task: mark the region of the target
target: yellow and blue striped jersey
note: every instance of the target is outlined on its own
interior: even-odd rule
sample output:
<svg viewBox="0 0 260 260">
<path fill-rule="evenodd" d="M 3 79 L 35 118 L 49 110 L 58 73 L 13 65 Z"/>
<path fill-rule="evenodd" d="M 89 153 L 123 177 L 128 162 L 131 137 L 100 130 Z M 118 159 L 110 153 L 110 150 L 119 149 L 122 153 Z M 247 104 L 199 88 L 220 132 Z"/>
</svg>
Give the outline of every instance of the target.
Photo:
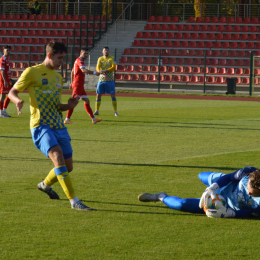
<svg viewBox="0 0 260 260">
<path fill-rule="evenodd" d="M 55 71 L 48 68 L 43 64 L 41 64 L 26 69 L 22 74 L 17 82 L 14 87 L 20 92 L 26 89 L 28 90 L 30 98 L 30 110 L 31 114 L 30 123 L 30 129 L 36 128 L 41 125 L 48 125 L 54 129 L 60 129 L 65 127 L 63 122 L 62 113 L 60 109 L 61 97 L 63 86 L 63 79 L 60 74 Z"/>
<path fill-rule="evenodd" d="M 116 62 L 113 56 L 103 57 L 105 56 L 103 56 L 98 59 L 97 64 L 96 70 L 98 71 L 103 70 L 109 70 L 107 71 L 109 72 L 105 73 L 108 77 L 110 79 L 106 80 L 105 79 L 103 75 L 101 75 L 99 76 L 99 80 L 100 82 L 107 81 L 114 81 L 114 77 L 113 72 L 116 68 Z"/>
</svg>

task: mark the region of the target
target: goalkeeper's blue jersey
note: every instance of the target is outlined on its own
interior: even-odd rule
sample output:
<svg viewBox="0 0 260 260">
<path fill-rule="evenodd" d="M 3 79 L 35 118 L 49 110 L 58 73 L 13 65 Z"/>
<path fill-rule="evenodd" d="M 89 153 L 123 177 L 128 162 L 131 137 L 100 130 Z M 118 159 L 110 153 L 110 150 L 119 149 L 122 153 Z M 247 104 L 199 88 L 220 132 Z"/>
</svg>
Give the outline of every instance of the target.
<svg viewBox="0 0 260 260">
<path fill-rule="evenodd" d="M 241 211 L 241 213 L 246 211 L 249 216 L 255 216 L 260 217 L 260 197 L 253 197 L 248 194 L 248 189 L 247 187 L 249 178 L 249 174 L 258 169 L 254 167 L 246 167 L 233 173 L 222 176 L 217 182 L 221 188 L 218 189 L 216 193 L 222 195 L 225 199 L 227 203 L 227 207 L 229 207 L 237 211 Z"/>
</svg>

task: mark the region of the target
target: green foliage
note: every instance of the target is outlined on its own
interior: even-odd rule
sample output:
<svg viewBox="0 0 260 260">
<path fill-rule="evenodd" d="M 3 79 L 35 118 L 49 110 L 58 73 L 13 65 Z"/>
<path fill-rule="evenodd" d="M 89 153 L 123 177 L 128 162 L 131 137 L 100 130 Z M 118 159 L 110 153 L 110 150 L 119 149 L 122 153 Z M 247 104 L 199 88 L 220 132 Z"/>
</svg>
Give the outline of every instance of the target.
<svg viewBox="0 0 260 260">
<path fill-rule="evenodd" d="M 247 165 L 259 166 L 260 151 L 258 134 L 260 129 L 259 102 L 166 99 L 117 97 L 119 117 L 114 117 L 110 97 L 103 96 L 100 112 L 103 121 L 96 125 L 92 125 L 81 100 L 71 117 L 75 124 L 68 126 L 74 151 L 74 169 L 71 175 L 76 194 L 89 206 L 96 208 L 96 212 L 82 212 L 72 210 L 59 184 L 55 184 L 53 188 L 62 198 L 58 201 L 52 201 L 35 187 L 43 179 L 54 165 L 34 147 L 29 130 L 29 115 L 28 94 L 21 94 L 25 101 L 22 115 L 18 118 L 14 104 L 10 103 L 7 112 L 13 116 L 9 119 L 0 118 L 1 175 L 0 198 L 1 237 L 0 241 L 1 259 L 153 259 L 259 259 L 253 248 L 257 248 L 259 221 L 254 219 L 209 219 L 205 215 L 193 214 L 171 210 L 161 203 L 140 203 L 136 197 L 143 192 L 157 192 L 164 191 L 171 195 L 199 198 L 206 187 L 198 179 L 198 172 L 213 170 L 228 173 Z M 91 106 L 94 107 L 95 96 L 90 96 Z M 70 97 L 63 95 L 63 103 Z"/>
</svg>

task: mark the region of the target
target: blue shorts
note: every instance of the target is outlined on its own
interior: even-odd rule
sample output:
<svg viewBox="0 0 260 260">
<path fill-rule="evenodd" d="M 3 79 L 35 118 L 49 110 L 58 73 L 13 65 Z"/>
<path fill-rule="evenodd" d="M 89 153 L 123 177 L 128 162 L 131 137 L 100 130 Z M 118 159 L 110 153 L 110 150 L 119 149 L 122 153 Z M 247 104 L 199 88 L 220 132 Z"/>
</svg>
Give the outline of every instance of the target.
<svg viewBox="0 0 260 260">
<path fill-rule="evenodd" d="M 104 94 L 106 93 L 111 94 L 115 94 L 115 85 L 114 81 L 106 81 L 100 82 L 99 80 L 97 87 L 96 93 L 99 94 Z"/>
<path fill-rule="evenodd" d="M 58 145 L 61 147 L 64 156 L 64 160 L 72 157 L 72 152 L 71 142 L 70 144 L 71 139 L 68 133 L 67 128 L 57 129 L 52 129 L 50 126 L 46 125 L 42 125 L 31 130 L 32 138 L 35 145 L 37 149 L 41 151 L 44 155 L 48 157 L 49 152 L 51 148 Z"/>
</svg>

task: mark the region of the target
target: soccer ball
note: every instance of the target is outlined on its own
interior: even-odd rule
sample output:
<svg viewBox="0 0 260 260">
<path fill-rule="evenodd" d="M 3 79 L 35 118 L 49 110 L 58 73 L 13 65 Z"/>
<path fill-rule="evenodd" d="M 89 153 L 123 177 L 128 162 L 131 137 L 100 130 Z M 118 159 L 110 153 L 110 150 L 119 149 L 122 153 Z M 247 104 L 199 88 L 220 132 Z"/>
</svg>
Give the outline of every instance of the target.
<svg viewBox="0 0 260 260">
<path fill-rule="evenodd" d="M 226 202 L 223 196 L 222 196 L 218 194 L 216 194 L 217 198 L 213 200 L 212 200 L 210 196 L 208 199 L 209 204 L 207 208 L 204 202 L 203 209 L 205 213 L 207 213 L 205 212 L 209 209 L 218 209 L 222 206 L 226 207 Z"/>
</svg>

